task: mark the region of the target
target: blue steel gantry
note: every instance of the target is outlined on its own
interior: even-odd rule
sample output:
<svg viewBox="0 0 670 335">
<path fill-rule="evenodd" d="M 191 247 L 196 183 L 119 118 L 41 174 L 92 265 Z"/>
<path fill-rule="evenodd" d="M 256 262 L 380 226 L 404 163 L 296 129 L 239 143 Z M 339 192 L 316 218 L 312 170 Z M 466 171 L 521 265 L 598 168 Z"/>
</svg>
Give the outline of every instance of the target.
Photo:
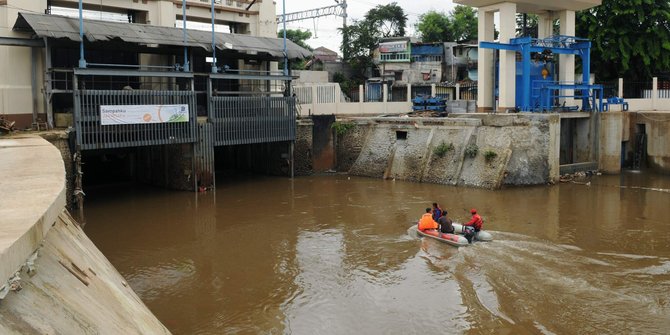
<svg viewBox="0 0 670 335">
<path fill-rule="evenodd" d="M 590 66 L 590 52 L 591 44 L 590 40 L 572 36 L 556 35 L 551 37 L 541 39 L 526 37 L 512 38 L 509 43 L 487 42 L 480 42 L 480 47 L 488 49 L 514 51 L 521 54 L 521 60 L 517 67 L 521 73 L 517 86 L 516 108 L 522 111 L 538 112 L 549 111 L 559 108 L 565 108 L 554 103 L 555 99 L 570 97 L 582 100 L 582 111 L 603 111 L 603 90 L 602 85 L 591 85 L 589 80 Z M 575 55 L 581 58 L 583 76 L 581 84 L 537 79 L 531 77 L 532 53 Z M 575 92 L 569 95 L 560 92 Z"/>
</svg>

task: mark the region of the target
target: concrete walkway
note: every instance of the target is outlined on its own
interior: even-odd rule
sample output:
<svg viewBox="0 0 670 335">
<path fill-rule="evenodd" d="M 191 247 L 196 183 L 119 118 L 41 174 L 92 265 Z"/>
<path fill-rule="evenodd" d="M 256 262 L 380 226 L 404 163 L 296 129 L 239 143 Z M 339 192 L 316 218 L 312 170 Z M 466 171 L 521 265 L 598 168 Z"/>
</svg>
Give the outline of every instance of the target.
<svg viewBox="0 0 670 335">
<path fill-rule="evenodd" d="M 65 207 L 66 200 L 65 187 L 65 171 L 60 152 L 50 143 L 38 136 L 26 135 L 0 139 L 0 288 L 10 278 L 37 248 L 44 237 Z"/>
</svg>

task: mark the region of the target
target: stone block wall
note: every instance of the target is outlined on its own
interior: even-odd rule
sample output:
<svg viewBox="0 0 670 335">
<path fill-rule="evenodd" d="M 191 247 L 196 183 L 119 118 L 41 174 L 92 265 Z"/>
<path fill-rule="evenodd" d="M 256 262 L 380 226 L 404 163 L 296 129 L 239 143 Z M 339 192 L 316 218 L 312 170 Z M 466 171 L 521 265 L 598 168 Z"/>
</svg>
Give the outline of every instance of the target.
<svg viewBox="0 0 670 335">
<path fill-rule="evenodd" d="M 536 185 L 554 182 L 558 177 L 558 160 L 553 158 L 556 144 L 560 123 L 557 115 L 502 115 L 470 114 L 444 118 L 376 118 L 365 124 L 359 121 L 354 128 L 337 138 L 339 171 L 349 167 L 348 162 L 354 161 L 348 170 L 349 174 L 378 178 L 384 178 L 496 189 L 506 185 Z"/>
</svg>

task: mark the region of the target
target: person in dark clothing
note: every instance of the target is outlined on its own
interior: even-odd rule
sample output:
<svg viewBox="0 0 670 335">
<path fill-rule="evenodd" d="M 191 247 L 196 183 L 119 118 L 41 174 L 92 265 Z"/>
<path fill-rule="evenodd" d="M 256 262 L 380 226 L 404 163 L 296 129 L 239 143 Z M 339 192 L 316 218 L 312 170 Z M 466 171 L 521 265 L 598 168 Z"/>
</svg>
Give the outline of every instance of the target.
<svg viewBox="0 0 670 335">
<path fill-rule="evenodd" d="M 448 216 L 448 212 L 445 210 L 443 210 L 442 215 L 438 220 L 441 232 L 447 234 L 453 234 L 454 232 L 453 222 Z"/>
<path fill-rule="evenodd" d="M 433 220 L 437 222 L 438 220 L 442 215 L 442 210 L 438 204 L 433 202 L 432 207 L 433 205 L 432 210 Z"/>
</svg>

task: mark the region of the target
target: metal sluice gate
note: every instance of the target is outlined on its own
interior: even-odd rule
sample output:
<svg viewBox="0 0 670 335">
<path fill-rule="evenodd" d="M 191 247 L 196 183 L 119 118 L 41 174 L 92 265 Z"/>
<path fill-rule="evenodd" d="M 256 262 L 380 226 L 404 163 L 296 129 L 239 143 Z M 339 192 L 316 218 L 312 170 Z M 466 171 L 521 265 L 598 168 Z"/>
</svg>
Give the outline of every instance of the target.
<svg viewBox="0 0 670 335">
<path fill-rule="evenodd" d="M 80 150 L 90 150 L 186 143 L 195 143 L 199 141 L 197 114 L 198 109 L 197 94 L 194 90 L 193 74 L 168 72 L 155 72 L 151 73 L 135 71 L 101 70 L 85 69 L 87 70 L 75 70 L 73 95 L 74 101 L 74 120 L 77 144 Z M 224 95 L 218 95 L 210 89 L 207 94 L 207 123 L 211 125 L 211 134 L 207 142 L 214 146 L 220 146 L 289 141 L 294 141 L 296 137 L 296 98 L 275 93 Z M 101 106 L 120 106 L 161 105 L 188 105 L 189 115 L 187 122 L 168 122 L 160 123 L 103 125 L 101 121 Z M 95 76 L 127 76 L 133 84 L 120 88 L 121 84 L 108 85 L 111 89 L 86 89 L 85 77 L 90 79 Z M 145 78 L 160 78 L 161 85 L 156 85 Z M 87 86 L 96 87 L 105 86 L 98 83 L 92 84 L 90 80 Z M 153 86 L 159 86 L 159 89 L 149 89 Z"/>
</svg>

